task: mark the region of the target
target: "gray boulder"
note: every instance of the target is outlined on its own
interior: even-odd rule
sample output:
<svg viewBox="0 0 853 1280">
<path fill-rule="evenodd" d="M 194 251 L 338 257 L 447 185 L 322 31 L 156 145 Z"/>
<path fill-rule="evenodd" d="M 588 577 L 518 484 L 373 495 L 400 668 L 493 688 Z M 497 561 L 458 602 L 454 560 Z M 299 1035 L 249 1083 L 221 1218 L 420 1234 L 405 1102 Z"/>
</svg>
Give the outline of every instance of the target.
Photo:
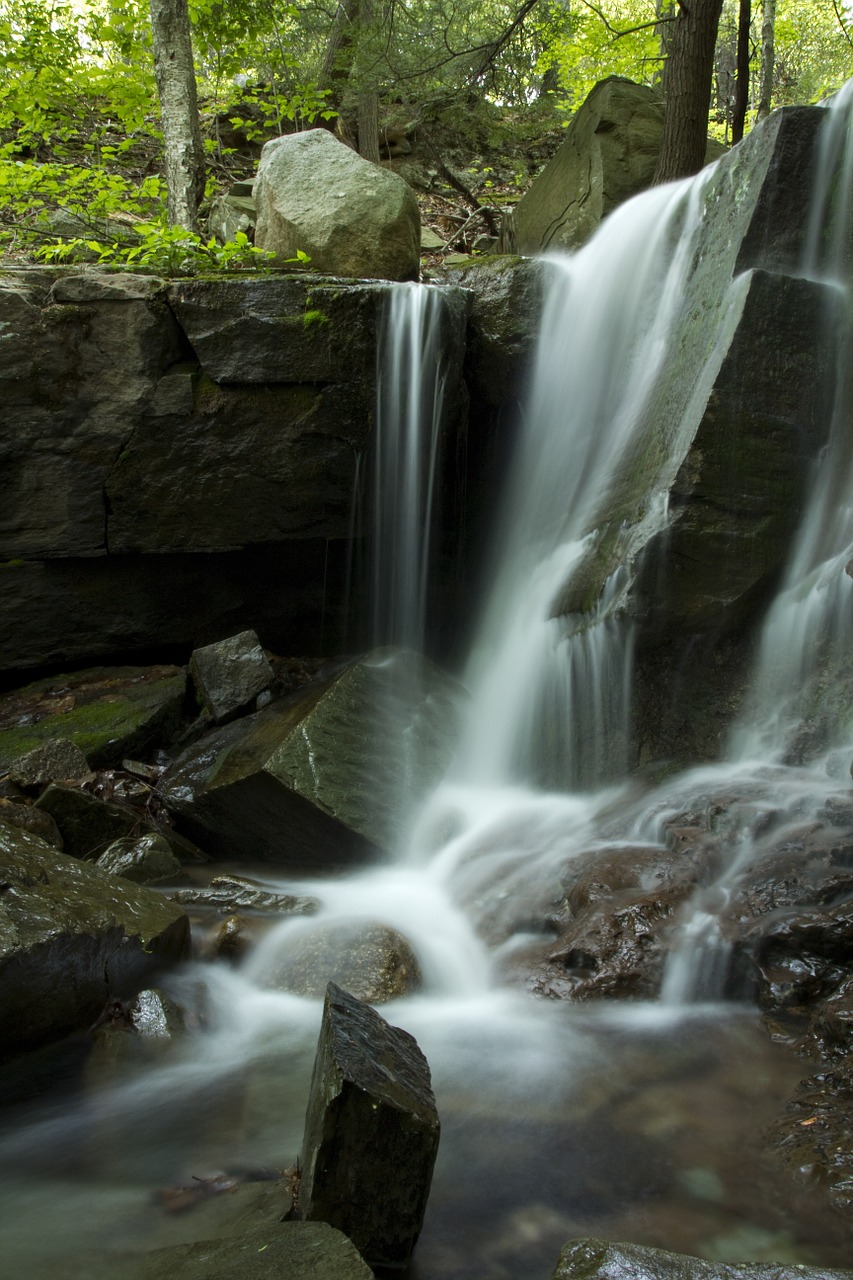
<svg viewBox="0 0 853 1280">
<path fill-rule="evenodd" d="M 852 1271 L 807 1266 L 800 1264 L 723 1264 L 630 1243 L 616 1243 L 595 1239 L 578 1239 L 568 1243 L 562 1251 L 551 1280 L 629 1280 L 693 1280 L 851 1280 Z"/>
<path fill-rule="evenodd" d="M 4 1055 L 35 1047 L 93 1022 L 110 999 L 130 996 L 148 984 L 156 971 L 189 956 L 189 921 L 180 909 L 152 891 L 103 874 L 99 869 L 57 852 L 35 837 L 0 824 L 0 875 L 4 884 L 0 909 L 0 1042 Z"/>
<path fill-rule="evenodd" d="M 8 770 L 10 780 L 22 787 L 38 787 L 46 782 L 59 781 L 77 781 L 89 779 L 92 775 L 85 755 L 76 744 L 65 737 L 52 738 L 13 761 Z"/>
<path fill-rule="evenodd" d="M 371 1004 L 380 1004 L 409 994 L 421 986 L 421 973 L 417 958 L 405 938 L 397 931 L 384 924 L 341 921 L 315 927 L 299 934 L 285 944 L 283 951 L 264 978 L 265 985 L 314 999 L 322 998 L 330 981 L 343 986 L 352 995 Z"/>
<path fill-rule="evenodd" d="M 421 1229 L 439 1142 L 440 1126 L 431 1087 L 428 1064 L 412 1036 L 389 1025 L 373 1010 L 330 982 L 328 988 L 310 1092 L 303 1143 L 300 1211 L 304 1219 L 330 1222 L 351 1239 L 370 1266 L 403 1270 L 407 1264 Z"/>
<path fill-rule="evenodd" d="M 225 640 L 194 650 L 190 660 L 189 671 L 204 712 L 220 723 L 234 715 L 251 702 L 273 682 L 274 674 L 254 631 L 244 631 Z"/>
<path fill-rule="evenodd" d="M 328 679 L 205 738 L 186 752 L 164 776 L 157 790 L 177 822 L 202 848 L 219 856 L 256 858 L 310 868 L 344 865 L 392 849 L 403 836 L 411 809 L 444 775 L 457 737 L 463 692 L 457 683 L 421 656 L 403 649 L 379 649 L 352 662 Z"/>
<path fill-rule="evenodd" d="M 613 75 L 596 85 L 569 124 L 564 142 L 519 202 L 503 233 L 502 247 L 511 252 L 528 254 L 575 249 L 588 240 L 603 219 L 618 205 L 651 185 L 658 158 L 663 120 L 663 99 L 652 89 Z M 705 163 L 719 157 L 726 149 L 709 139 Z"/>
<path fill-rule="evenodd" d="M 274 252 L 279 263 L 294 259 L 298 250 L 308 254 L 315 270 L 348 277 L 405 280 L 418 279 L 420 249 L 420 217 L 413 190 L 400 177 L 365 160 L 336 140 L 327 130 L 317 129 L 271 140 L 263 148 L 254 190 L 256 210 L 255 245 Z"/>
</svg>

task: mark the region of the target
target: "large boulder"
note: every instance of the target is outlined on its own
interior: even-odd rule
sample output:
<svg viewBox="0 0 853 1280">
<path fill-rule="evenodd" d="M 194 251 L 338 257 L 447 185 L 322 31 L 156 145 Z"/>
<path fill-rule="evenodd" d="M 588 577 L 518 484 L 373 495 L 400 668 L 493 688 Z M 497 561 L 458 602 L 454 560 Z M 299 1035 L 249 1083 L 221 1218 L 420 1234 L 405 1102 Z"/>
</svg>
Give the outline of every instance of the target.
<svg viewBox="0 0 853 1280">
<path fill-rule="evenodd" d="M 304 1219 L 325 1221 L 345 1232 L 372 1268 L 405 1269 L 420 1233 L 439 1144 L 440 1128 L 426 1060 L 411 1034 L 389 1025 L 373 1010 L 330 982 L 328 986 L 307 1111 L 301 1163 L 300 1211 Z"/>
<path fill-rule="evenodd" d="M 405 938 L 396 930 L 384 924 L 358 921 L 336 921 L 301 930 L 293 936 L 283 939 L 280 950 L 263 977 L 263 984 L 310 998 L 322 998 L 330 981 L 345 987 L 350 994 L 372 1004 L 383 1003 L 410 994 L 421 985 L 421 973 L 417 958 Z"/>
<path fill-rule="evenodd" d="M 255 246 L 274 252 L 278 263 L 292 261 L 300 250 L 309 255 L 313 267 L 320 271 L 348 277 L 405 280 L 418 279 L 420 249 L 420 217 L 413 190 L 401 178 L 361 158 L 325 130 L 317 129 L 270 140 L 263 149 L 254 190 L 256 210 Z"/>
<path fill-rule="evenodd" d="M 514 215 L 504 230 L 503 247 L 512 252 L 528 254 L 575 249 L 588 240 L 600 223 L 617 205 L 651 185 L 659 155 L 664 110 L 661 95 L 650 88 L 613 75 L 596 85 L 569 124 L 564 142 L 515 208 Z M 722 145 L 709 139 L 705 163 L 724 154 Z"/>
<path fill-rule="evenodd" d="M 36 837 L 0 824 L 0 876 L 4 885 L 0 905 L 0 1040 L 3 1056 L 34 1047 L 93 1023 L 109 999 L 127 997 L 149 984 L 157 970 L 189 956 L 189 924 L 182 910 L 151 890 L 107 875 L 89 864 L 57 852 Z"/>
<path fill-rule="evenodd" d="M 403 649 L 379 649 L 350 663 L 330 678 L 202 739 L 177 760 L 161 781 L 158 792 L 180 826 L 206 850 L 219 856 L 256 858 L 313 869 L 349 863 L 393 849 L 404 834 L 411 808 L 441 779 L 449 763 L 457 735 L 463 693 L 459 685 L 424 658 Z"/>
</svg>

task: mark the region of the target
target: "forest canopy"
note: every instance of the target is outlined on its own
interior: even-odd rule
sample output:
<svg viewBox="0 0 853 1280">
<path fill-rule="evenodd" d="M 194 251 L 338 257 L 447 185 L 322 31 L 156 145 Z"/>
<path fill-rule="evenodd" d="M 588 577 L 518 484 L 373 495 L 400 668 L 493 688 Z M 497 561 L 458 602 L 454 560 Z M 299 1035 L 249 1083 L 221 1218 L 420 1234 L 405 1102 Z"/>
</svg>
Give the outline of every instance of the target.
<svg viewBox="0 0 853 1280">
<path fill-rule="evenodd" d="M 189 15 L 206 171 L 204 196 L 208 199 L 246 168 L 246 151 L 275 134 L 323 124 L 360 146 L 357 134 L 371 131 L 369 106 L 382 125 L 408 129 L 464 119 L 468 128 L 521 140 L 534 125 L 564 126 L 596 82 L 613 73 L 660 87 L 676 11 L 663 0 L 335 0 L 260 4 L 250 0 L 189 0 Z M 0 249 L 56 256 L 82 234 L 120 257 L 147 242 L 170 255 L 151 11 L 141 0 L 0 0 Z M 754 122 L 762 90 L 768 18 L 772 23 L 771 106 L 814 101 L 837 89 L 853 71 L 853 14 L 836 0 L 767 0 L 750 12 L 749 0 L 725 0 L 717 36 L 708 127 L 724 141 L 730 141 L 736 94 L 738 25 L 748 13 L 747 128 Z M 252 252 L 248 241 L 228 249 L 232 263 Z M 211 262 L 223 254 L 210 242 Z"/>
</svg>

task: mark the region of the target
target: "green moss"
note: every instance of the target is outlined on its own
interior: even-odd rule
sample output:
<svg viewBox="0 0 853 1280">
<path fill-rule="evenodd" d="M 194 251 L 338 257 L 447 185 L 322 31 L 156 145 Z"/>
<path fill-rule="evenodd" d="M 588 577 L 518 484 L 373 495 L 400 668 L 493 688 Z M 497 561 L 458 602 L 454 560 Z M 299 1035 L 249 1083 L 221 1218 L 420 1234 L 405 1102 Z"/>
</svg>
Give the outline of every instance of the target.
<svg viewBox="0 0 853 1280">
<path fill-rule="evenodd" d="M 18 568 L 23 566 L 25 562 L 22 558 L 13 558 L 0 563 L 4 568 Z"/>
<path fill-rule="evenodd" d="M 306 310 L 303 316 L 303 324 L 306 329 L 318 327 L 319 328 L 327 326 L 331 323 L 329 317 L 322 311 L 318 309 Z"/>
</svg>

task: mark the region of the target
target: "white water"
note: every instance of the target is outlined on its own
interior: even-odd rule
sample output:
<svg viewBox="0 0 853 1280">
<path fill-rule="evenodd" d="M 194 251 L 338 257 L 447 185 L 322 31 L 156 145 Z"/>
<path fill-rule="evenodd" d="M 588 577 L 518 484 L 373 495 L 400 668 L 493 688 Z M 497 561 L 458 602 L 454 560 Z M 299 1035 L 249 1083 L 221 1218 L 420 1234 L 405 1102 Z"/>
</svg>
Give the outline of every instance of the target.
<svg viewBox="0 0 853 1280">
<path fill-rule="evenodd" d="M 568 1174 L 593 1158 L 602 1130 L 585 1130 L 573 1110 L 618 1109 L 635 1086 L 609 1053 L 609 1034 L 629 1061 L 624 1032 L 661 1030 L 672 1049 L 688 1055 L 693 1023 L 685 1021 L 684 1000 L 716 997 L 726 958 L 716 922 L 767 808 L 796 807 L 836 786 L 829 775 L 768 764 L 767 742 L 779 740 L 779 688 L 800 687 L 815 641 L 805 637 L 774 686 L 766 669 L 779 667 L 777 639 L 767 639 L 757 682 L 761 695 L 758 737 L 731 763 L 690 773 L 639 799 L 626 781 L 633 629 L 621 614 L 631 575 L 616 569 L 592 615 L 557 609 L 577 584 L 655 388 L 680 314 L 706 177 L 649 193 L 618 210 L 590 245 L 570 260 L 554 260 L 539 349 L 494 563 L 494 586 L 468 672 L 473 707 L 456 770 L 421 813 L 397 865 L 330 882 L 275 882 L 322 899 L 321 915 L 276 927 L 238 970 L 196 964 L 174 983 L 175 994 L 208 1021 L 180 1055 L 88 1098 L 79 1109 L 43 1117 L 0 1143 L 0 1155 L 12 1174 L 4 1186 L 4 1255 L 25 1258 L 26 1275 L 52 1274 L 68 1249 L 141 1246 L 200 1233 L 194 1223 L 155 1226 L 143 1207 L 152 1186 L 197 1176 L 240 1160 L 281 1165 L 295 1159 L 320 1012 L 318 1003 L 266 989 L 266 975 L 292 944 L 318 924 L 379 920 L 398 928 L 412 943 L 424 973 L 424 991 L 385 1008 L 388 1019 L 414 1032 L 430 1061 L 446 1133 L 436 1195 L 444 1213 L 425 1276 L 474 1275 L 499 1279 L 549 1275 L 558 1245 L 604 1211 L 572 1208 L 572 1190 L 545 1191 L 551 1166 Z M 700 793 L 751 791 L 731 820 L 731 859 L 693 904 L 663 988 L 666 1006 L 611 1009 L 600 1020 L 501 988 L 500 963 L 530 941 L 530 927 L 555 907 L 561 868 L 595 843 L 660 843 L 666 814 L 679 813 Z M 439 294 L 401 285 L 387 330 L 397 375 L 381 388 L 380 423 L 397 425 L 379 456 L 376 536 L 382 545 L 374 582 L 373 637 L 418 645 L 424 633 L 430 546 L 427 533 L 443 394 L 443 370 L 434 340 Z M 835 493 L 832 518 L 811 516 L 785 591 L 801 602 L 804 583 L 819 601 L 849 590 L 842 568 L 851 538 Z M 695 424 L 691 405 L 671 432 L 671 449 L 633 502 L 635 520 L 619 531 L 621 560 L 628 564 L 667 520 L 665 492 Z M 595 1201 L 596 1176 L 610 1195 L 641 1125 L 629 1115 L 615 1162 L 584 1184 L 584 1204 Z M 453 1212 L 479 1179 L 483 1237 L 472 1255 L 478 1227 L 468 1222 L 452 1261 Z M 563 1131 L 581 1134 L 570 1150 L 520 1160 L 521 1145 Z M 712 340 L 706 365 L 696 369 L 696 403 L 701 402 L 721 358 Z M 665 1051 L 656 1043 L 646 1085 L 653 1119 Z M 499 1240 L 522 1209 L 515 1231 L 527 1252 L 523 1261 Z M 789 614 L 769 621 L 767 636 L 794 632 Z M 820 634 L 836 632 L 839 610 L 823 610 Z M 33 1262 L 38 1222 L 53 1224 Z M 735 283 L 727 304 L 736 314 L 741 295 Z M 669 1110 L 676 1076 L 663 1076 Z M 51 1152 L 51 1175 L 43 1175 L 43 1152 Z M 635 1156 L 645 1180 L 645 1146 Z M 519 1117 L 521 1140 L 506 1131 Z M 853 493 L 845 473 L 838 492 Z M 551 1264 L 536 1262 L 540 1244 Z M 732 322 L 721 305 L 719 326 Z"/>
</svg>

